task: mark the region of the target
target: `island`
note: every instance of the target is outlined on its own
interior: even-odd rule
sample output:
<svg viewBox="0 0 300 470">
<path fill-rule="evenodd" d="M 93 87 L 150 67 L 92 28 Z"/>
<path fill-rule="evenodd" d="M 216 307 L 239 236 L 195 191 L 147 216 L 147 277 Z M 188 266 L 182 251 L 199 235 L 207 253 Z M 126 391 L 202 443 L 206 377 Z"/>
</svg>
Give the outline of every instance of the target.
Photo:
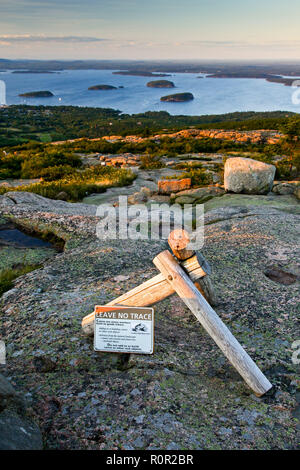
<svg viewBox="0 0 300 470">
<path fill-rule="evenodd" d="M 233 78 L 242 79 L 267 79 L 273 77 L 270 74 L 253 71 L 248 71 L 246 72 L 219 72 L 212 74 L 208 75 L 207 78 L 226 78 L 235 79 Z"/>
<path fill-rule="evenodd" d="M 300 87 L 300 80 L 295 78 L 274 77 L 268 77 L 270 78 L 265 79 L 269 82 L 282 84 L 286 86 Z"/>
<path fill-rule="evenodd" d="M 190 101 L 194 99 L 194 97 L 192 93 L 187 92 L 185 93 L 179 93 L 165 96 L 161 97 L 160 101 L 167 102 L 183 102 Z"/>
<path fill-rule="evenodd" d="M 225 78 L 236 79 L 234 78 L 243 79 L 263 79 L 269 82 L 282 84 L 286 86 L 298 86 L 295 82 L 298 78 L 286 78 L 278 75 L 266 74 L 268 73 L 249 72 L 245 73 L 229 72 L 227 73 L 219 72 L 208 76 L 207 78 Z"/>
<path fill-rule="evenodd" d="M 56 74 L 61 73 L 56 71 L 38 70 L 15 70 L 11 72 L 14 74 Z"/>
<path fill-rule="evenodd" d="M 118 89 L 114 86 L 110 85 L 100 84 L 101 85 L 97 85 L 89 87 L 88 90 L 111 90 Z"/>
<path fill-rule="evenodd" d="M 112 72 L 113 74 L 122 75 L 138 76 L 153 77 L 163 77 L 170 76 L 170 74 L 164 73 L 155 73 L 147 71 L 132 70 L 122 71 L 123 70 L 119 71 Z"/>
<path fill-rule="evenodd" d="M 35 92 L 30 92 L 19 94 L 20 97 L 35 98 L 45 98 L 52 97 L 54 96 L 52 92 L 48 91 L 33 91 Z"/>
<path fill-rule="evenodd" d="M 175 86 L 173 82 L 166 80 L 155 80 L 147 83 L 147 87 L 158 88 L 174 88 Z"/>
</svg>

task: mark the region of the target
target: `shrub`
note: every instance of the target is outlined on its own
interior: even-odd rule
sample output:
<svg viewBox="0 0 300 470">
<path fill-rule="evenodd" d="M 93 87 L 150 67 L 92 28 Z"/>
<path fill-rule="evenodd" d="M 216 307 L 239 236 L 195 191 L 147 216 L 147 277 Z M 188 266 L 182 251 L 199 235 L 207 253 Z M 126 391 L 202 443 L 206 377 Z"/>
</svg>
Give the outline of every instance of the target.
<svg viewBox="0 0 300 470">
<path fill-rule="evenodd" d="M 32 192 L 51 199 L 56 199 L 57 195 L 61 192 L 65 192 L 68 196 L 68 201 L 75 202 L 82 199 L 86 196 L 92 193 L 100 193 L 105 191 L 105 187 L 95 184 L 86 184 L 79 182 L 72 182 L 55 181 L 51 182 L 36 183 L 31 185 L 18 187 L 14 189 L 17 191 L 27 191 Z"/>
<path fill-rule="evenodd" d="M 51 149 L 45 149 L 44 153 L 30 154 L 24 154 L 23 157 L 24 159 L 21 166 L 21 178 L 36 178 L 41 177 L 47 174 L 47 169 L 55 167 L 67 166 L 69 167 L 76 168 L 80 167 L 82 163 L 79 157 L 70 153 L 60 152 L 55 152 Z"/>
<path fill-rule="evenodd" d="M 153 154 L 146 154 L 141 157 L 141 161 L 142 163 L 140 168 L 143 169 L 159 169 L 163 167 L 164 167 L 164 165 L 161 161 L 161 157 L 157 155 Z"/>
<path fill-rule="evenodd" d="M 48 167 L 41 170 L 39 176 L 43 178 L 46 181 L 52 181 L 61 179 L 61 178 L 75 174 L 76 170 L 69 165 L 62 165 L 58 166 Z"/>
<path fill-rule="evenodd" d="M 68 196 L 68 201 L 75 202 L 80 200 L 92 193 L 101 193 L 105 191 L 107 187 L 114 186 L 124 186 L 130 184 L 137 177 L 131 170 L 119 169 L 111 167 L 95 167 L 89 169 L 74 173 L 70 177 L 66 177 L 56 181 L 44 181 L 25 186 L 19 186 L 15 188 L 0 188 L 0 194 L 4 194 L 8 191 L 24 191 L 32 192 L 51 199 L 55 199 L 60 192 L 65 192 Z"/>
<path fill-rule="evenodd" d="M 198 168 L 194 168 L 196 169 L 191 169 L 181 174 L 179 178 L 191 178 L 191 182 L 193 187 L 205 186 L 213 183 L 213 179 L 211 174 L 207 173 L 204 169 Z"/>
</svg>

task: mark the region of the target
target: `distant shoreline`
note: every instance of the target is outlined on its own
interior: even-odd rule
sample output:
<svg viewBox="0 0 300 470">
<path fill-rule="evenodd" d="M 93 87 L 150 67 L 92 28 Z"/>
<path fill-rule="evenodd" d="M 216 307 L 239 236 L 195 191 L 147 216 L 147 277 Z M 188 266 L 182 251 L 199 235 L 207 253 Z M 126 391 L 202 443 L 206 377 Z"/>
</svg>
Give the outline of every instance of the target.
<svg viewBox="0 0 300 470">
<path fill-rule="evenodd" d="M 113 70 L 123 75 L 140 73 L 147 73 L 147 76 L 160 74 L 185 73 L 212 74 L 233 74 L 243 76 L 250 78 L 258 78 L 262 74 L 274 76 L 300 77 L 300 63 L 283 61 L 273 62 L 263 61 L 241 62 L 204 61 L 152 60 L 147 61 L 129 60 L 36 60 L 32 59 L 12 60 L 0 58 L 0 71 L 20 70 L 34 72 L 57 72 L 65 70 Z"/>
<path fill-rule="evenodd" d="M 147 71 L 142 71 L 128 70 L 124 71 L 120 70 L 122 71 L 117 71 L 111 72 L 115 75 L 123 75 L 128 76 L 126 75 L 133 76 L 152 77 L 164 77 L 171 76 L 170 74 L 164 73 L 155 73 Z"/>
<path fill-rule="evenodd" d="M 58 74 L 62 72 L 56 71 L 47 71 L 29 70 L 15 70 L 10 73 L 17 74 Z"/>
<path fill-rule="evenodd" d="M 293 78 L 285 78 L 281 76 L 257 73 L 258 74 L 243 74 L 223 73 L 215 73 L 217 74 L 208 75 L 207 78 L 238 79 L 263 79 L 269 82 L 274 83 L 284 84 L 286 86 L 293 86 L 294 83 L 297 79 L 297 77 Z M 199 77 L 197 78 L 201 78 L 203 77 Z"/>
</svg>

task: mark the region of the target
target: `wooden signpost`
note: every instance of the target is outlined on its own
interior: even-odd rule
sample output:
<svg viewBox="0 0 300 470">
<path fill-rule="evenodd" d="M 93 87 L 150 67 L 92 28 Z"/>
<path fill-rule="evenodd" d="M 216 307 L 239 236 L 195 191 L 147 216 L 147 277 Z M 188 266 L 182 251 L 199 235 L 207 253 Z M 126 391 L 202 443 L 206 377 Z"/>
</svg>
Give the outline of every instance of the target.
<svg viewBox="0 0 300 470">
<path fill-rule="evenodd" d="M 211 306 L 216 304 L 216 296 L 209 275 L 209 268 L 203 257 L 200 260 L 204 260 L 201 267 L 198 257 L 193 251 L 186 249 L 189 242 L 189 234 L 183 230 L 174 230 L 170 235 L 168 240 L 174 256 L 167 250 L 155 257 L 153 262 L 161 273 L 106 305 L 108 306 L 121 306 L 144 307 L 152 305 L 175 293 L 177 293 L 182 300 L 189 308 L 207 332 L 217 344 L 227 358 L 240 374 L 257 396 L 261 396 L 271 389 L 272 385 L 225 325 Z M 94 331 L 95 311 L 82 319 L 82 327 L 85 334 L 93 335 Z"/>
</svg>

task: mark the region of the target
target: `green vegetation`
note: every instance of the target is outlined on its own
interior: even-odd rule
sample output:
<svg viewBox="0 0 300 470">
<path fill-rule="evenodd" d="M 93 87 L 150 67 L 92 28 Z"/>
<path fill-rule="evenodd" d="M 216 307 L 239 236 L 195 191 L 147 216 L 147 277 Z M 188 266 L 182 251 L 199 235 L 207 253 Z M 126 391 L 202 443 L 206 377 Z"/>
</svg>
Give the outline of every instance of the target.
<svg viewBox="0 0 300 470">
<path fill-rule="evenodd" d="M 41 182 L 25 186 L 20 186 L 13 189 L 17 191 L 30 191 L 41 195 L 47 197 L 55 199 L 60 192 L 66 193 L 68 201 L 77 201 L 89 194 L 94 193 L 104 192 L 107 187 L 112 186 L 122 186 L 130 184 L 136 177 L 130 170 L 98 166 L 87 169 L 82 169 L 82 163 L 80 157 L 72 152 L 56 146 L 33 143 L 13 148 L 9 153 L 0 151 L 0 179 L 15 178 L 41 178 Z M 0 189 L 0 194 L 12 190 L 2 186 Z"/>
<path fill-rule="evenodd" d="M 0 298 L 3 294 L 3 293 L 13 288 L 13 280 L 20 276 L 28 273 L 32 271 L 41 267 L 40 265 L 34 264 L 32 265 L 18 265 L 14 267 L 1 271 L 0 276 Z"/>
<path fill-rule="evenodd" d="M 164 167 L 164 166 L 163 162 L 162 162 L 159 154 L 154 154 L 148 153 L 141 157 L 141 163 L 142 163 L 140 167 L 142 169 L 152 170 L 153 169 L 159 169 Z"/>
<path fill-rule="evenodd" d="M 286 161 L 282 162 L 285 167 L 280 170 L 290 173 L 294 165 L 300 174 L 300 120 L 299 115 L 289 118 L 281 127 L 281 130 L 286 136 L 282 143 L 282 149 L 285 155 L 287 155 Z"/>
<path fill-rule="evenodd" d="M 81 158 L 72 153 L 63 151 L 59 148 L 45 145 L 32 143 L 32 144 L 14 148 L 11 152 L 0 152 L 0 179 L 13 178 L 36 178 L 40 177 L 51 180 L 64 176 L 73 172 L 75 168 L 81 167 Z"/>
<path fill-rule="evenodd" d="M 243 151 L 247 150 L 253 152 L 261 152 L 267 147 L 264 145 L 237 142 L 208 138 L 195 139 L 190 137 L 177 137 L 176 139 L 169 137 L 161 137 L 155 140 L 147 138 L 146 135 L 145 140 L 138 142 L 125 142 L 119 141 L 113 142 L 109 142 L 105 140 L 96 140 L 96 141 L 84 139 L 76 142 L 65 142 L 59 146 L 60 151 L 67 152 L 85 153 L 86 154 L 95 152 L 105 154 L 119 154 L 124 153 L 147 154 L 155 154 L 159 156 L 166 156 L 172 158 L 178 155 L 194 153 L 200 153 L 204 152 L 210 153 L 236 151 Z M 275 150 L 275 146 L 271 146 L 270 151 Z M 25 147 L 19 146 L 20 149 Z"/>
<path fill-rule="evenodd" d="M 125 135 L 132 134 L 144 136 L 180 130 L 191 126 L 203 129 L 216 128 L 239 130 L 272 129 L 277 130 L 287 122 L 287 118 L 294 115 L 293 113 L 283 112 L 273 112 L 257 113 L 253 112 L 231 113 L 223 115 L 195 116 L 171 115 L 165 111 L 155 112 L 151 111 L 135 115 L 121 114 L 121 111 L 105 108 L 97 108 L 62 106 L 33 106 L 18 105 L 0 109 L 0 146 L 13 146 L 31 141 L 43 141 L 43 134 L 53 141 L 80 138 L 97 138 L 110 134 Z"/>
<path fill-rule="evenodd" d="M 212 175 L 208 173 L 206 173 L 204 169 L 196 168 L 188 170 L 181 175 L 181 178 L 191 178 L 192 187 L 199 187 L 208 185 L 213 183 Z"/>
<path fill-rule="evenodd" d="M 66 199 L 71 202 L 76 202 L 93 193 L 104 193 L 107 187 L 116 186 L 124 186 L 132 183 L 136 176 L 131 170 L 122 169 L 110 167 L 102 167 L 98 166 L 80 171 L 73 171 L 63 178 L 58 177 L 56 181 L 43 181 L 29 185 L 12 188 L 4 187 L 0 188 L 0 194 L 4 194 L 8 191 L 25 191 L 32 192 L 51 199 L 57 199 L 61 192 L 66 194 Z M 53 170 L 58 171 L 59 167 L 54 167 Z"/>
<path fill-rule="evenodd" d="M 192 187 L 200 187 L 209 185 L 213 183 L 213 179 L 211 174 L 206 172 L 206 170 L 199 165 L 194 167 L 188 165 L 184 167 L 186 171 L 179 175 L 172 175 L 168 177 L 165 178 L 168 179 L 177 179 L 177 180 L 185 178 L 191 178 L 191 181 Z"/>
<path fill-rule="evenodd" d="M 195 160 L 193 164 L 179 163 L 176 169 L 183 169 L 182 177 L 191 177 L 193 186 L 203 186 L 212 182 L 211 177 L 201 165 L 201 158 L 192 155 L 202 153 L 219 153 L 226 156 L 239 155 L 275 164 L 277 169 L 276 179 L 287 179 L 299 176 L 300 170 L 300 116 L 278 113 L 247 113 L 237 113 L 220 117 L 171 116 L 164 112 L 151 112 L 133 116 L 123 115 L 118 111 L 106 109 L 61 107 L 42 107 L 14 106 L 0 110 L 0 135 L 2 147 L 0 147 L 0 179 L 22 179 L 41 178 L 40 182 L 27 186 L 21 186 L 13 189 L 19 191 L 31 191 L 52 199 L 62 198 L 69 201 L 77 201 L 90 194 L 103 192 L 108 186 L 122 186 L 131 184 L 135 177 L 133 171 L 107 166 L 97 166 L 86 169 L 82 166 L 81 154 L 114 154 L 131 153 L 141 155 L 142 169 L 158 169 L 164 166 L 162 157 L 173 158 L 183 154 Z M 196 122 L 198 128 L 215 127 L 219 124 L 223 129 L 236 127 L 242 130 L 254 128 L 275 128 L 286 135 L 276 144 L 268 144 L 263 141 L 259 143 L 243 142 L 205 137 L 199 139 L 185 134 L 174 137 L 168 136 L 168 128 L 171 132 L 188 128 L 186 122 Z M 134 133 L 131 126 L 138 126 L 138 134 L 144 139 L 120 140 L 110 141 L 100 138 L 98 134 L 109 135 L 130 135 Z M 38 133 L 39 142 L 33 140 L 26 142 L 22 133 L 25 129 Z M 54 138 L 80 137 L 85 133 L 84 139 L 65 141 L 56 145 L 46 142 Z M 222 175 L 222 164 L 210 168 Z M 1 187 L 0 195 L 13 188 Z M 22 135 L 22 142 L 19 141 L 18 135 Z M 3 143 L 3 132 L 7 137 Z M 93 140 L 95 133 L 99 138 Z M 14 140 L 18 145 L 11 145 Z M 234 116 L 236 121 L 230 121 Z"/>
</svg>

